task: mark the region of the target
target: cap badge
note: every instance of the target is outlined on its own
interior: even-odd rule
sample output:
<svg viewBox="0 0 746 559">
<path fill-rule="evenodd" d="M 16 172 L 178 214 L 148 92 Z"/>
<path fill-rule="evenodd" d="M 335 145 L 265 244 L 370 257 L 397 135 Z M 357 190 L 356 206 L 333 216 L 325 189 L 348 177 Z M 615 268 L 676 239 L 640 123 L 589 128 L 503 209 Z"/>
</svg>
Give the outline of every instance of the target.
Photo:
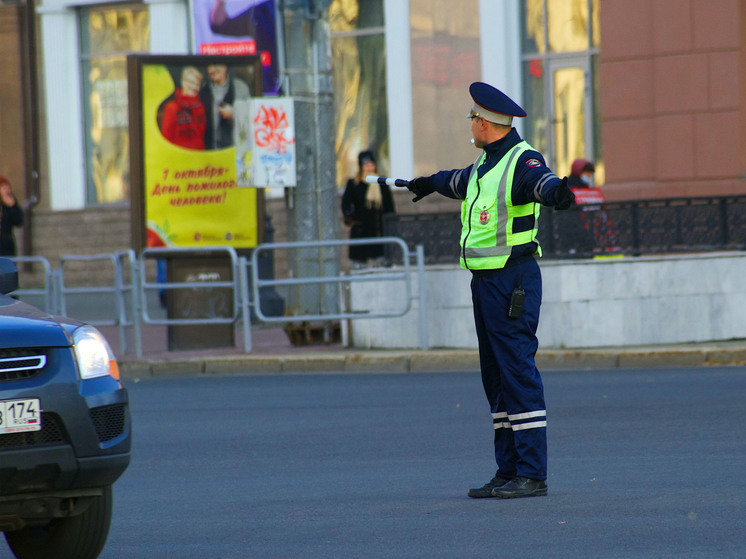
<svg viewBox="0 0 746 559">
<path fill-rule="evenodd" d="M 479 218 L 481 224 L 486 224 L 489 222 L 490 216 L 489 211 L 485 210 L 480 213 Z"/>
</svg>

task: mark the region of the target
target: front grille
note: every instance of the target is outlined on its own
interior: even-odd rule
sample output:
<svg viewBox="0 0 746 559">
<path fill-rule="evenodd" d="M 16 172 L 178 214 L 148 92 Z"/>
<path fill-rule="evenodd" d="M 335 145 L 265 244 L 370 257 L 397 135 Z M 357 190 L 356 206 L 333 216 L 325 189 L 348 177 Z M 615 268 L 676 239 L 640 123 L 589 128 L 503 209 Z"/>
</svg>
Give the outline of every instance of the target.
<svg viewBox="0 0 746 559">
<path fill-rule="evenodd" d="M 99 441 L 103 443 L 114 439 L 124 433 L 125 425 L 125 404 L 115 404 L 91 409 L 90 414 L 96 430 Z"/>
<path fill-rule="evenodd" d="M 32 447 L 57 444 L 69 442 L 62 423 L 57 415 L 52 413 L 42 412 L 41 419 L 42 429 L 38 431 L 25 432 L 5 434 L 0 434 L 0 449 L 5 450 L 13 448 Z"/>
<path fill-rule="evenodd" d="M 14 381 L 32 378 L 42 371 L 47 362 L 47 355 L 37 349 L 4 349 L 0 351 L 0 382 L 7 381 Z"/>
</svg>

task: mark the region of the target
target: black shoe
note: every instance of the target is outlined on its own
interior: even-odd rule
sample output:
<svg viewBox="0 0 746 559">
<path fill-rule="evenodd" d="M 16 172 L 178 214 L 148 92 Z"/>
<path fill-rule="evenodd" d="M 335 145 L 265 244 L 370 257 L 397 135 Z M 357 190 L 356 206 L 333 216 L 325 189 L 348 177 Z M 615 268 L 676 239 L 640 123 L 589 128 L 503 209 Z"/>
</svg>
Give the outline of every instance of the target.
<svg viewBox="0 0 746 559">
<path fill-rule="evenodd" d="M 504 476 L 497 472 L 495 476 L 481 488 L 473 488 L 468 490 L 468 496 L 472 498 L 486 498 L 495 496 L 492 491 L 504 485 L 510 481 L 511 477 Z"/>
<path fill-rule="evenodd" d="M 515 477 L 507 483 L 499 487 L 495 487 L 492 491 L 492 496 L 502 498 L 515 498 L 539 496 L 546 496 L 548 492 L 547 485 L 544 480 L 539 480 L 523 477 Z"/>
</svg>

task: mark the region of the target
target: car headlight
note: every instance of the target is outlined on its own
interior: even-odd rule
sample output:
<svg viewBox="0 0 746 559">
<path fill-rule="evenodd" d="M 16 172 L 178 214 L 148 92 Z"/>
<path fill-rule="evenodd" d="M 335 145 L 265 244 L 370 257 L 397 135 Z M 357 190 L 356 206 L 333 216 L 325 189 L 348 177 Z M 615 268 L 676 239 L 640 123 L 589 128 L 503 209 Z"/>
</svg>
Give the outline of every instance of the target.
<svg viewBox="0 0 746 559">
<path fill-rule="evenodd" d="M 118 366 L 112 351 L 104 336 L 94 327 L 87 325 L 75 330 L 73 334 L 74 347 L 78 363 L 78 368 L 82 379 L 88 379 L 110 375 L 119 380 Z"/>
</svg>

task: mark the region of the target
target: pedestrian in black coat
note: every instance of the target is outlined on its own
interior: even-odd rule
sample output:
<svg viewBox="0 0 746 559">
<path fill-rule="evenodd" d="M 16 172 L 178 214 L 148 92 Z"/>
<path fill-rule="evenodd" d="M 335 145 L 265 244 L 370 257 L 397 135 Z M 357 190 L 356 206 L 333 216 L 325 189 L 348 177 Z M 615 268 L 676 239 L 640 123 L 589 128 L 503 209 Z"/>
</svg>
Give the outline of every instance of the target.
<svg viewBox="0 0 746 559">
<path fill-rule="evenodd" d="M 383 233 L 383 215 L 395 212 L 393 198 L 388 185 L 368 184 L 363 180 L 366 175 L 376 175 L 376 163 L 373 153 L 369 151 L 363 151 L 358 155 L 359 168 L 357 176 L 348 180 L 342 199 L 341 207 L 344 218 L 344 222 L 350 229 L 350 239 L 382 237 Z M 368 261 L 384 257 L 384 244 L 369 244 L 365 245 L 350 245 L 349 250 L 349 257 L 356 265 L 363 265 Z"/>
<path fill-rule="evenodd" d="M 0 205 L 1 209 L 0 220 L 0 256 L 16 256 L 17 252 L 15 240 L 13 232 L 13 227 L 17 227 L 23 225 L 23 211 L 17 201 L 12 191 L 10 183 L 7 178 L 0 176 Z"/>
</svg>

